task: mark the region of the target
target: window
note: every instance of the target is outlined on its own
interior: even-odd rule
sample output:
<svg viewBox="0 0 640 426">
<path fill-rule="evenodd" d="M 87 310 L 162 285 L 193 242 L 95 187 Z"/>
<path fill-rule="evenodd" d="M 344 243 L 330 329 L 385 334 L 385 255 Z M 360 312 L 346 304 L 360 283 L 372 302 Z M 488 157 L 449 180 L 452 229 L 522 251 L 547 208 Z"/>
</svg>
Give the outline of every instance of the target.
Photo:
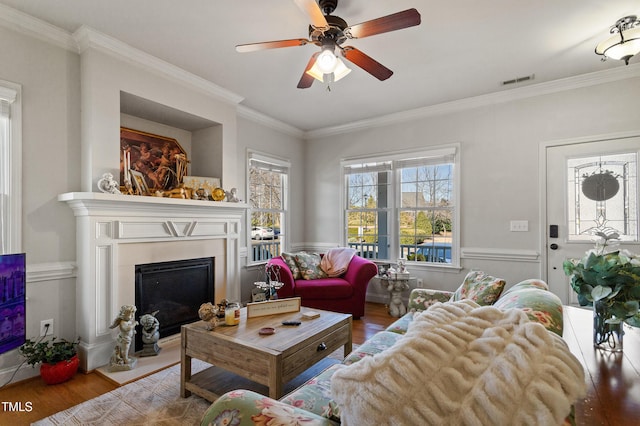
<svg viewBox="0 0 640 426">
<path fill-rule="evenodd" d="M 575 158 L 567 160 L 568 174 L 568 197 L 569 241 L 591 241 L 593 235 L 599 232 L 606 234 L 618 233 L 620 241 L 631 242 L 638 242 L 637 205 L 637 152 L 629 152 L 608 155 Z"/>
<path fill-rule="evenodd" d="M 21 161 L 21 121 L 20 86 L 8 82 L 0 81 L 0 254 L 21 252 Z"/>
<path fill-rule="evenodd" d="M 250 262 L 254 263 L 263 262 L 273 257 L 279 256 L 285 248 L 285 232 L 287 220 L 287 206 L 289 163 L 283 160 L 273 158 L 253 152 L 249 152 L 248 167 L 248 189 L 250 209 L 248 231 L 250 254 Z"/>
<path fill-rule="evenodd" d="M 430 151 L 387 156 L 383 159 L 351 160 L 343 162 L 345 181 L 345 219 L 346 239 L 348 246 L 356 248 L 358 254 L 367 258 L 389 260 L 403 257 L 409 261 L 438 266 L 457 266 L 459 262 L 457 245 L 458 213 L 456 209 L 457 186 L 456 147 Z"/>
</svg>

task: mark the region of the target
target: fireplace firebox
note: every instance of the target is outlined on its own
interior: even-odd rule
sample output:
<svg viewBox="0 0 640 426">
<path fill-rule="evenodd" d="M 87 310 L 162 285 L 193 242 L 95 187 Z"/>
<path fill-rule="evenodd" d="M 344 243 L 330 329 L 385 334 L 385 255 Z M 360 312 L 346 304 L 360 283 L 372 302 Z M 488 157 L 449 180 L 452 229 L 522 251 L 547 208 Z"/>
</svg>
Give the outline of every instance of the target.
<svg viewBox="0 0 640 426">
<path fill-rule="evenodd" d="M 198 311 L 201 304 L 207 302 L 214 302 L 214 257 L 202 258 L 136 265 L 135 270 L 135 303 L 137 310 L 136 314 L 138 318 L 143 315 L 157 311 L 156 317 L 161 325 L 159 331 L 161 338 L 179 333 L 182 325 L 199 320 Z M 135 351 L 142 350 L 142 337 L 140 331 L 136 334 Z"/>
</svg>

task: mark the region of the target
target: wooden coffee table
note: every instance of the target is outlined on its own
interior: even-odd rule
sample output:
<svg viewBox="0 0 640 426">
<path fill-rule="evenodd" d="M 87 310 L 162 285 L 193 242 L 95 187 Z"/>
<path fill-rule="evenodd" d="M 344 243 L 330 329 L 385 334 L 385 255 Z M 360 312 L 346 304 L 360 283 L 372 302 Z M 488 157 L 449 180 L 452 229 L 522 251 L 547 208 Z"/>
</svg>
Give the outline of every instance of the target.
<svg viewBox="0 0 640 426">
<path fill-rule="evenodd" d="M 268 387 L 268 396 L 277 399 L 283 395 L 284 385 L 340 347 L 344 346 L 344 356 L 348 355 L 352 349 L 352 315 L 312 309 L 321 314 L 318 318 L 307 320 L 300 317 L 307 309 L 302 307 L 300 312 L 279 314 L 248 319 L 246 308 L 241 309 L 240 325 L 234 326 L 220 325 L 210 332 L 202 321 L 182 326 L 181 335 L 181 397 L 187 397 L 194 393 L 212 402 L 226 391 L 238 388 L 251 388 L 251 382 Z M 214 365 L 206 370 L 192 375 L 192 357 Z M 271 335 L 260 335 L 259 330 L 265 327 L 273 327 L 277 331 Z M 284 320 L 297 320 L 302 322 L 299 326 L 282 326 Z"/>
</svg>

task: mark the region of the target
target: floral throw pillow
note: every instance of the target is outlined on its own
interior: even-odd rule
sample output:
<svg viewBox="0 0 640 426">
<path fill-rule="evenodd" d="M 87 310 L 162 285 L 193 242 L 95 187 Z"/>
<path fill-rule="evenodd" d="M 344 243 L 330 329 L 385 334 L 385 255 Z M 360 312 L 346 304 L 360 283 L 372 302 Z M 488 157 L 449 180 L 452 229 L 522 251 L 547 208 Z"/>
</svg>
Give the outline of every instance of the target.
<svg viewBox="0 0 640 426">
<path fill-rule="evenodd" d="M 291 271 L 293 276 L 293 279 L 301 279 L 302 275 L 299 268 L 297 262 L 296 264 L 295 254 L 283 252 L 281 255 L 287 265 Z"/>
<path fill-rule="evenodd" d="M 466 299 L 470 299 L 483 306 L 492 305 L 499 297 L 506 283 L 504 279 L 498 278 L 488 275 L 481 271 L 471 271 L 466 276 L 462 284 L 453 295 L 450 300 L 455 301 Z"/>
<path fill-rule="evenodd" d="M 327 278 L 327 274 L 320 268 L 321 259 L 320 255 L 316 253 L 308 253 L 302 252 L 295 255 L 295 259 L 303 279 L 308 280 L 318 279 L 323 278 Z"/>
</svg>

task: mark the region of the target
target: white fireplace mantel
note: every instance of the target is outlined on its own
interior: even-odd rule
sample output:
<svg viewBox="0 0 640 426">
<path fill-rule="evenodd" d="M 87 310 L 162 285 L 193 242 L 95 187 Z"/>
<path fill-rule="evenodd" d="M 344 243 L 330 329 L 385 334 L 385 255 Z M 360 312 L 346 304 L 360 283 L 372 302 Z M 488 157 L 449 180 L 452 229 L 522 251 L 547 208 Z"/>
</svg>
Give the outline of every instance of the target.
<svg viewBox="0 0 640 426">
<path fill-rule="evenodd" d="M 232 300 L 240 300 L 240 231 L 248 206 L 244 203 L 219 202 L 84 192 L 73 192 L 58 195 L 58 200 L 67 203 L 73 211 L 76 218 L 76 237 L 78 270 L 76 287 L 77 319 L 77 329 L 81 339 L 80 352 L 83 370 L 90 371 L 108 363 L 113 350 L 114 338 L 110 326 L 123 304 L 135 304 L 134 283 L 134 265 L 138 264 L 209 256 L 215 259 L 214 290 L 216 299 L 226 298 Z"/>
</svg>

